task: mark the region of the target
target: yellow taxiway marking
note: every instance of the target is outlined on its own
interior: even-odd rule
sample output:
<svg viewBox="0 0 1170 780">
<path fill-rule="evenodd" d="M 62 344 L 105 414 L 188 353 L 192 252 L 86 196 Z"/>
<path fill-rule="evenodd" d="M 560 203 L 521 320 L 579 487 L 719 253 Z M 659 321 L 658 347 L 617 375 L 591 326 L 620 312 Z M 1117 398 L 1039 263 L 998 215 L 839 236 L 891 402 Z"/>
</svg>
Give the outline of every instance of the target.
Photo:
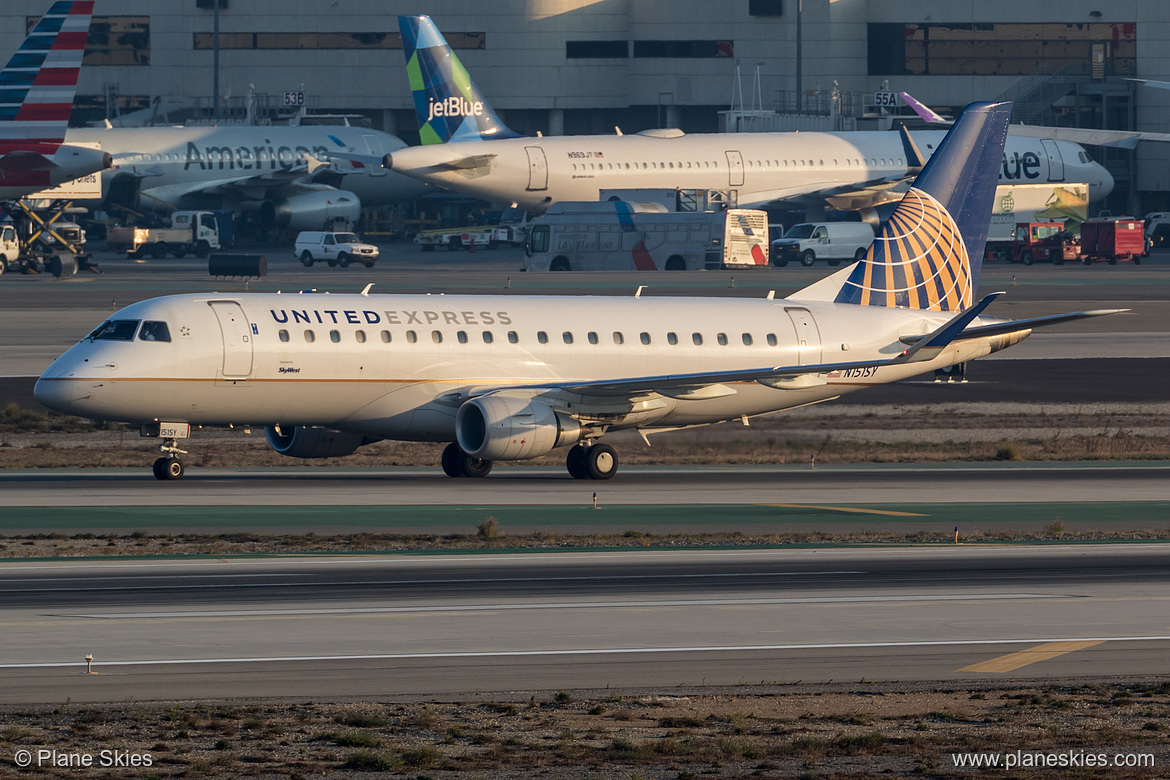
<svg viewBox="0 0 1170 780">
<path fill-rule="evenodd" d="M 767 504 L 763 506 L 786 508 L 816 509 L 842 512 L 879 515 L 909 517 L 926 517 L 926 514 L 888 510 L 869 509 L 863 508 L 843 507 L 816 505 L 778 504 Z"/>
<path fill-rule="evenodd" d="M 1106 640 L 1090 640 L 1088 641 L 1061 641 L 1045 643 L 1025 650 L 1005 655 L 959 669 L 960 672 L 974 672 L 1005 673 L 1035 663 L 1051 659 L 1065 654 L 1097 645 L 1102 643 Z"/>
</svg>

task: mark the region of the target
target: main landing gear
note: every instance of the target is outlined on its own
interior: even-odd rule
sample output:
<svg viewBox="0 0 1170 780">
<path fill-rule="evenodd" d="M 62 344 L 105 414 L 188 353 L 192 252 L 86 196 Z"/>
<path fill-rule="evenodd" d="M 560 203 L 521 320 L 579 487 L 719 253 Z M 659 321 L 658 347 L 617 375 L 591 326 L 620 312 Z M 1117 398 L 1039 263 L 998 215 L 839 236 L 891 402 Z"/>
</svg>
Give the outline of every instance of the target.
<svg viewBox="0 0 1170 780">
<path fill-rule="evenodd" d="M 163 455 L 153 463 L 153 472 L 156 479 L 161 480 L 178 480 L 184 476 L 185 468 L 178 456 L 187 452 L 179 449 L 175 438 L 166 438 L 159 448 Z"/>
<path fill-rule="evenodd" d="M 576 479 L 608 480 L 616 474 L 619 463 L 616 452 L 613 447 L 603 443 L 582 444 L 571 447 L 566 458 L 566 467 L 570 475 Z"/>
<path fill-rule="evenodd" d="M 570 475 L 577 479 L 608 480 L 617 473 L 619 462 L 618 457 L 613 447 L 603 443 L 587 444 L 583 443 L 570 448 L 566 460 L 566 466 Z M 451 443 L 443 451 L 441 461 L 444 472 L 451 477 L 485 477 L 491 470 L 493 461 L 473 457 L 464 452 L 456 443 Z M 156 463 L 156 476 L 158 467 Z M 166 459 L 160 459 L 160 463 Z"/>
<path fill-rule="evenodd" d="M 491 472 L 493 461 L 475 458 L 467 454 L 455 443 L 451 443 L 444 449 L 441 460 L 444 472 L 451 477 L 475 477 L 479 478 L 487 476 Z"/>
</svg>

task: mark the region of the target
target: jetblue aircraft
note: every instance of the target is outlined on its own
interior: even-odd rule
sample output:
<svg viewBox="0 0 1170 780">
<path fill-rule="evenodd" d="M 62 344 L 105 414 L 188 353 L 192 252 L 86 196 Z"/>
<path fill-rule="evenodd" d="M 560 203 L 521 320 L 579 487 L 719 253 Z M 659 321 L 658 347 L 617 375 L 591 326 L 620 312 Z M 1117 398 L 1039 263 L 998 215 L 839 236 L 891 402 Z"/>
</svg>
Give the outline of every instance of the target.
<svg viewBox="0 0 1170 780">
<path fill-rule="evenodd" d="M 111 159 L 108 153 L 90 148 L 68 145 L 64 141 L 93 9 L 93 0 L 64 0 L 55 3 L 39 21 L 0 73 L 0 200 L 16 199 L 110 167 Z"/>
<path fill-rule="evenodd" d="M 787 205 L 801 207 L 831 203 L 834 207 L 861 210 L 899 200 L 903 192 L 889 192 L 919 168 L 898 134 L 884 131 L 769 133 L 686 134 L 677 129 L 651 130 L 632 135 L 596 136 L 521 137 L 503 124 L 428 16 L 399 16 L 404 51 L 423 145 L 392 152 L 383 163 L 392 170 L 475 197 L 541 211 L 555 201 L 597 201 L 601 189 L 645 188 L 735 190 L 739 206 Z M 1114 187 L 1111 175 L 1076 143 L 1009 137 L 999 169 L 999 183 L 1088 182 L 1093 201 L 1106 197 Z M 923 156 L 929 157 L 945 134 L 941 131 L 913 132 L 912 136 Z"/>
<path fill-rule="evenodd" d="M 103 197 L 109 201 L 150 210 L 205 208 L 257 211 L 261 226 L 292 230 L 320 230 L 327 219 L 340 217 L 356 223 L 361 207 L 390 204 L 422 196 L 426 184 L 384 169 L 380 165 L 324 159 L 333 151 L 359 152 L 379 160 L 383 154 L 406 146 L 399 138 L 373 129 L 347 126 L 305 125 L 301 126 L 233 126 L 70 129 L 67 141 L 96 143 L 112 155 L 117 166 L 103 174 Z"/>
<path fill-rule="evenodd" d="M 1013 321 L 982 315 L 997 294 L 974 300 L 1011 104 L 969 105 L 861 260 L 786 299 L 708 298 L 449 296 L 349 294 L 183 294 L 142 301 L 120 310 L 55 361 L 37 381 L 34 395 L 47 407 L 89 418 L 140 423 L 143 434 L 164 439 L 154 476 L 171 480 L 184 475 L 178 442 L 195 425 L 264 424 L 271 447 L 286 456 L 316 458 L 346 455 L 377 439 L 449 442 L 441 461 L 449 476 L 483 477 L 495 462 L 535 458 L 567 445 L 566 468 L 574 478 L 608 479 L 618 470 L 618 453 L 601 439 L 610 431 L 635 428 L 643 434 L 741 419 L 823 401 L 987 355 L 1022 340 L 1037 326 L 1111 312 L 1093 311 Z"/>
</svg>

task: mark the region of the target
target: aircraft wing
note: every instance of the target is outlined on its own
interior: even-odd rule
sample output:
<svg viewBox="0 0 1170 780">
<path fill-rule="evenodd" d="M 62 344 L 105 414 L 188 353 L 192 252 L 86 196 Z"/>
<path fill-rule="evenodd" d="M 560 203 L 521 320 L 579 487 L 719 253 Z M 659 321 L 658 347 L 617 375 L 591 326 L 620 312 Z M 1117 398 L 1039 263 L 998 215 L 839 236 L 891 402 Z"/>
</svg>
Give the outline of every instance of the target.
<svg viewBox="0 0 1170 780">
<path fill-rule="evenodd" d="M 250 199 L 262 199 L 274 196 L 272 190 L 278 190 L 283 194 L 295 194 L 301 184 L 308 185 L 312 183 L 307 162 L 301 162 L 288 169 L 280 169 L 259 174 L 227 176 L 219 179 L 204 181 L 179 183 L 150 189 L 153 196 L 169 202 L 174 202 L 186 196 L 197 194 L 210 194 L 221 195 L 231 193 L 241 193 Z"/>
<path fill-rule="evenodd" d="M 948 345 L 1001 294 L 997 292 L 986 296 L 970 308 L 956 315 L 934 331 L 917 339 L 905 349 L 887 359 L 786 366 L 778 366 L 722 371 L 603 379 L 586 381 L 574 380 L 498 388 L 506 391 L 545 390 L 560 390 L 590 396 L 621 397 L 635 397 L 653 393 L 677 397 L 727 382 L 758 382 L 772 387 L 799 386 L 800 378 L 853 369 L 890 366 L 931 360 Z M 482 388 L 476 394 L 483 395 L 498 389 Z"/>
<path fill-rule="evenodd" d="M 1170 142 L 1170 133 L 1037 126 L 1033 125 L 1014 124 L 1007 127 L 1009 135 L 1042 139 L 1059 140 L 1094 146 L 1105 146 L 1129 149 L 1135 148 L 1140 141 Z M 900 92 L 902 99 L 927 123 L 948 126 L 954 123 L 935 112 L 907 93 Z M 1170 83 L 1135 79 L 1127 79 L 1141 82 L 1149 86 L 1167 85 L 1163 88 L 1170 88 Z"/>
</svg>

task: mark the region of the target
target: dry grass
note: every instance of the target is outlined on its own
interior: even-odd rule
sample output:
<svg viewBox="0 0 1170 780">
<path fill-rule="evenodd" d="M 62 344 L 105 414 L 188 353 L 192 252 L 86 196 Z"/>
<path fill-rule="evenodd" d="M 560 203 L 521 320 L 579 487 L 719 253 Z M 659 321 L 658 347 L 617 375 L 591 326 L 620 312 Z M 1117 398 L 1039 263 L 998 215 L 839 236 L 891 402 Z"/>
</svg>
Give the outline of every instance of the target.
<svg viewBox="0 0 1170 780">
<path fill-rule="evenodd" d="M 715 695 L 681 692 L 666 696 L 591 696 L 586 692 L 511 700 L 479 695 L 462 702 L 224 703 L 129 704 L 4 708 L 0 750 L 46 747 L 72 753 L 112 749 L 151 754 L 150 772 L 116 775 L 171 778 L 233 777 L 386 776 L 418 778 L 500 778 L 773 777 L 855 778 L 950 775 L 952 752 L 1001 750 L 1056 751 L 1102 750 L 1154 754 L 1158 768 L 1170 758 L 1163 725 L 1170 708 L 1170 683 L 1141 684 L 964 688 L 945 691 L 905 691 L 876 685 L 838 692 L 797 693 L 759 686 Z M 1081 777 L 1147 777 L 1149 770 L 1110 771 L 1077 773 Z M 43 777 L 90 776 L 75 769 L 38 772 Z M 1065 777 L 1068 771 L 1028 772 L 1027 777 Z M 0 777 L 16 776 L 9 767 L 0 767 Z"/>
</svg>

